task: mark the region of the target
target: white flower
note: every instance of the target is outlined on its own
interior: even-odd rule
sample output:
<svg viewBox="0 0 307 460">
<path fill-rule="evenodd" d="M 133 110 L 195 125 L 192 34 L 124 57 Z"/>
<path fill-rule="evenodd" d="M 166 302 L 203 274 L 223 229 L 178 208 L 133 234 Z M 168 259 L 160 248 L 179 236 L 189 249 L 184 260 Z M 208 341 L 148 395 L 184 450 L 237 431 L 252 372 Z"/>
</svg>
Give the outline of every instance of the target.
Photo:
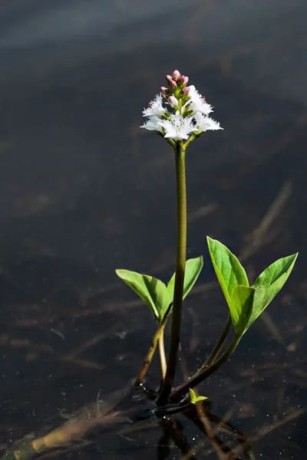
<svg viewBox="0 0 307 460">
<path fill-rule="evenodd" d="M 154 99 L 154 100 L 150 102 L 148 108 L 144 109 L 143 112 L 143 116 L 146 117 L 150 117 L 155 116 L 160 117 L 164 115 L 166 111 L 162 104 L 162 96 L 161 94 L 157 94 Z"/>
<path fill-rule="evenodd" d="M 152 116 L 140 127 L 149 130 L 155 131 L 162 132 L 161 121 L 163 120 L 157 116 Z"/>
<path fill-rule="evenodd" d="M 205 98 L 198 92 L 194 85 L 187 86 L 189 78 L 176 70 L 172 74 L 166 76 L 167 83 L 167 87 L 161 87 L 161 92 L 155 96 L 146 109 L 145 107 L 142 113 L 145 120 L 141 127 L 148 130 L 157 132 L 163 135 L 166 139 L 170 139 L 172 144 L 188 141 L 187 145 L 199 135 L 209 130 L 218 130 L 222 129 L 219 123 L 208 116 L 213 110 L 212 106 L 206 102 Z"/>
<path fill-rule="evenodd" d="M 164 137 L 173 139 L 174 141 L 187 140 L 189 136 L 194 129 L 192 122 L 192 117 L 184 117 L 177 112 L 176 114 L 171 114 L 170 118 L 166 120 L 161 120 L 160 125 L 163 129 Z"/>
<path fill-rule="evenodd" d="M 195 122 L 195 124 L 193 132 L 197 134 L 199 134 L 208 130 L 218 130 L 223 129 L 218 122 L 209 117 L 204 115 L 201 113 L 196 113 L 194 117 L 193 118 Z"/>
<path fill-rule="evenodd" d="M 190 85 L 192 86 L 189 86 L 189 90 L 188 94 L 189 96 L 189 100 L 186 104 L 190 110 L 191 110 L 195 113 L 199 112 L 205 115 L 209 115 L 213 110 L 212 106 L 206 102 L 204 98 L 197 90 L 194 85 Z"/>
</svg>

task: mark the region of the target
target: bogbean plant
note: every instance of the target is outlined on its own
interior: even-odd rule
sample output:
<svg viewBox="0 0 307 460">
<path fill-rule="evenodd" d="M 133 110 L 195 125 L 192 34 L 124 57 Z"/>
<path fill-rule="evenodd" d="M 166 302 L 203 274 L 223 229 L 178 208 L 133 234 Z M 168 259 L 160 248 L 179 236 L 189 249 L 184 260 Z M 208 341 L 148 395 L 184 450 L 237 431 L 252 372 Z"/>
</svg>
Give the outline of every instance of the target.
<svg viewBox="0 0 307 460">
<path fill-rule="evenodd" d="M 158 348 L 161 367 L 161 385 L 157 395 L 156 402 L 158 407 L 179 404 L 188 394 L 191 403 L 195 403 L 205 398 L 197 395 L 193 388 L 215 371 L 233 354 L 245 333 L 262 313 L 285 284 L 293 268 L 298 255 L 297 253 L 280 259 L 268 266 L 251 285 L 244 268 L 236 256 L 222 243 L 207 236 L 207 242 L 210 258 L 229 311 L 228 318 L 219 338 L 212 351 L 198 370 L 177 388 L 173 388 L 180 340 L 183 301 L 191 291 L 203 268 L 203 256 L 187 260 L 187 202 L 185 157 L 189 145 L 200 136 L 210 130 L 221 130 L 221 125 L 209 116 L 213 109 L 193 85 L 188 85 L 189 78 L 176 70 L 171 74 L 166 76 L 167 86 L 161 87 L 160 91 L 143 111 L 145 121 L 141 128 L 156 132 L 165 139 L 174 151 L 177 189 L 177 252 L 175 273 L 166 284 L 155 276 L 122 269 L 116 270 L 117 275 L 139 296 L 150 309 L 158 325 L 142 367 L 135 381 L 136 385 L 143 384 L 148 369 Z M 171 320 L 169 353 L 166 359 L 164 348 L 164 329 L 169 318 Z"/>
</svg>

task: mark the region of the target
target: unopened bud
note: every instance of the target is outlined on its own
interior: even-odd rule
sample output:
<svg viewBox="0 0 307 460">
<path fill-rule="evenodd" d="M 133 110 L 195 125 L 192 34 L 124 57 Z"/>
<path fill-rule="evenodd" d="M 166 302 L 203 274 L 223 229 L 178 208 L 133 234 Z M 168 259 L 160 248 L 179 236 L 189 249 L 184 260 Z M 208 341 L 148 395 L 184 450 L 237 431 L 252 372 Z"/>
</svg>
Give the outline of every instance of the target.
<svg viewBox="0 0 307 460">
<path fill-rule="evenodd" d="M 182 75 L 180 79 L 180 80 L 183 85 L 187 85 L 188 81 L 189 81 L 189 77 L 184 75 Z"/>
<path fill-rule="evenodd" d="M 178 80 L 181 76 L 181 72 L 180 74 L 179 70 L 175 69 L 177 70 L 174 70 L 172 74 L 172 78 L 175 80 Z"/>
<path fill-rule="evenodd" d="M 172 77 L 173 76 L 167 75 L 166 74 L 166 79 L 168 82 L 169 86 L 171 89 L 175 89 L 177 87 L 177 83 L 176 82 Z"/>
<path fill-rule="evenodd" d="M 182 90 L 183 94 L 189 94 L 190 90 L 190 86 L 185 86 Z"/>
<path fill-rule="evenodd" d="M 168 101 L 172 108 L 173 106 L 173 108 L 177 107 L 178 103 L 178 101 L 176 97 L 174 96 L 170 96 L 168 99 Z"/>
</svg>

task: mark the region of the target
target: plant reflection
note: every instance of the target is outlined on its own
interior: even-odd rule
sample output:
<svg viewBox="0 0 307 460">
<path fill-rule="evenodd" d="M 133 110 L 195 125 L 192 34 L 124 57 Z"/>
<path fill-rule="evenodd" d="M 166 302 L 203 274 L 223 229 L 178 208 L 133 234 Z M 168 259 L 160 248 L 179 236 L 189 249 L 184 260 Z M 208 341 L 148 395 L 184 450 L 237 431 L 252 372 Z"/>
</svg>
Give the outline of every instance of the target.
<svg viewBox="0 0 307 460">
<path fill-rule="evenodd" d="M 213 453 L 218 460 L 252 460 L 251 446 L 247 438 L 243 433 L 221 418 L 211 413 L 207 401 L 203 403 L 178 405 L 176 415 L 157 417 L 154 407 L 147 394 L 145 401 L 138 392 L 125 390 L 113 391 L 105 401 L 96 401 L 83 407 L 67 421 L 48 433 L 39 437 L 27 436 L 19 441 L 0 458 L 4 460 L 28 460 L 48 457 L 71 452 L 97 443 L 97 433 L 101 443 L 101 434 L 108 431 L 133 441 L 137 433 L 141 435 L 148 427 L 161 430 L 162 434 L 159 440 L 156 451 L 156 460 L 162 460 L 180 458 L 184 460 L 206 458 L 212 458 Z M 139 408 L 135 407 L 135 402 L 139 398 Z M 131 410 L 131 404 L 132 400 L 134 404 Z M 111 443 L 116 444 L 116 439 Z"/>
<path fill-rule="evenodd" d="M 201 433 L 201 436 L 192 437 L 193 447 L 185 434 L 183 426 L 180 421 L 174 418 L 161 420 L 160 425 L 163 431 L 163 435 L 160 440 L 157 452 L 157 460 L 163 460 L 169 458 L 170 452 L 170 445 L 174 443 L 182 455 L 182 460 L 187 460 L 201 458 L 208 458 L 212 453 L 216 453 L 216 458 L 220 460 L 237 460 L 241 459 L 250 460 L 254 458 L 251 452 L 251 447 L 246 436 L 240 431 L 229 424 L 219 417 L 207 411 L 203 404 L 198 404 L 197 407 L 191 407 L 184 414 Z"/>
</svg>

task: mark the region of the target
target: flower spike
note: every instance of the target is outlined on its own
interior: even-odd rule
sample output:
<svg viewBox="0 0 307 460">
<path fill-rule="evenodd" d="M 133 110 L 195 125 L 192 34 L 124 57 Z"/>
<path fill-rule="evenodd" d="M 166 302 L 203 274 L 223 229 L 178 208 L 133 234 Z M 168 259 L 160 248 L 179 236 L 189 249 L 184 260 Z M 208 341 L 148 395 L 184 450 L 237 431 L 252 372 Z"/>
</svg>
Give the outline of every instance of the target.
<svg viewBox="0 0 307 460">
<path fill-rule="evenodd" d="M 143 116 L 147 119 L 141 127 L 151 131 L 155 131 L 172 143 L 182 142 L 189 143 L 203 133 L 209 130 L 218 130 L 223 129 L 218 122 L 212 119 L 209 115 L 213 110 L 212 106 L 206 102 L 205 98 L 198 92 L 194 85 L 187 86 L 190 77 L 181 74 L 177 69 L 170 74 L 166 76 L 167 87 L 163 86 L 160 89 L 160 93 L 156 95 L 147 108 L 143 110 Z"/>
</svg>

